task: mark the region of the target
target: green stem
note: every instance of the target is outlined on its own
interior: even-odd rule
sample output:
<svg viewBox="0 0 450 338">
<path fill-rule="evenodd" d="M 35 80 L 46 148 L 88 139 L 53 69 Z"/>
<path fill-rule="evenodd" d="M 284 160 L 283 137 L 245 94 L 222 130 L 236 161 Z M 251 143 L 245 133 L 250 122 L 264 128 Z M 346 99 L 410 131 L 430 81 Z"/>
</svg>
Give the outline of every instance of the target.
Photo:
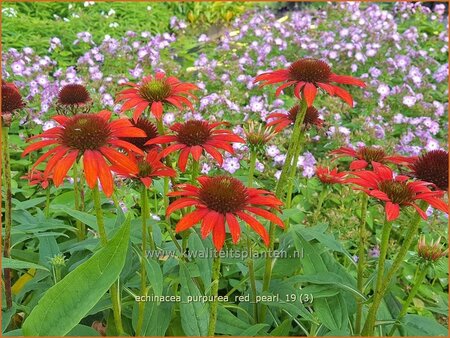
<svg viewBox="0 0 450 338">
<path fill-rule="evenodd" d="M 314 225 L 317 221 L 321 212 L 323 204 L 329 192 L 329 187 L 326 183 L 323 187 L 322 191 L 320 192 L 318 200 L 316 209 L 314 213 L 312 222 Z"/>
<path fill-rule="evenodd" d="M 124 330 L 123 327 L 121 315 L 121 298 L 119 288 L 119 279 L 114 282 L 114 284 L 110 287 L 110 291 L 112 303 L 112 307 L 114 320 L 118 335 L 122 336 L 126 335 Z"/>
<path fill-rule="evenodd" d="M 364 192 L 362 192 L 361 199 L 361 216 L 359 234 L 358 260 L 357 273 L 357 287 L 361 294 L 363 294 L 364 286 L 364 277 L 363 279 L 365 264 L 365 250 L 366 242 L 365 238 L 366 226 L 367 207 L 368 203 L 368 195 Z M 355 334 L 360 334 L 362 316 L 363 302 L 359 297 L 357 300 L 357 307 L 355 329 Z"/>
<path fill-rule="evenodd" d="M 220 259 L 219 252 L 215 251 L 212 268 L 212 280 L 211 291 L 210 295 L 214 297 L 214 298 L 210 306 L 210 315 L 208 327 L 207 335 L 211 337 L 214 336 L 216 325 L 217 318 L 218 302 L 218 290 L 219 286 L 220 268 Z"/>
<path fill-rule="evenodd" d="M 92 190 L 92 197 L 94 202 L 94 206 L 96 214 L 98 230 L 100 241 L 102 246 L 106 245 L 108 241 L 104 222 L 103 211 L 101 205 L 100 192 L 99 194 L 98 185 L 94 185 L 96 186 Z M 110 291 L 112 303 L 112 307 L 115 324 L 117 330 L 119 335 L 123 335 L 124 331 L 121 318 L 121 303 L 119 290 L 117 285 L 118 281 L 111 286 Z"/>
<path fill-rule="evenodd" d="M 48 218 L 49 218 L 50 204 L 50 192 L 51 188 L 50 184 L 49 184 L 46 189 L 46 198 L 45 211 L 45 217 Z"/>
<path fill-rule="evenodd" d="M 200 165 L 199 161 L 192 160 L 192 168 L 191 179 L 191 183 L 194 185 L 196 185 L 196 180 L 198 176 L 200 170 Z"/>
<path fill-rule="evenodd" d="M 254 320 L 257 321 L 258 319 L 258 305 L 256 302 L 257 289 L 256 288 L 256 281 L 254 269 L 254 264 L 253 260 L 251 243 L 249 233 L 249 227 L 247 227 L 247 236 L 246 240 L 247 244 L 247 249 L 249 256 L 247 260 L 248 271 L 250 288 L 251 288 L 251 301 L 252 303 Z M 247 184 L 249 188 L 253 187 L 253 181 L 256 161 L 257 159 L 257 153 L 255 150 L 251 150 L 250 157 L 248 176 L 248 182 Z"/>
<path fill-rule="evenodd" d="M 165 209 L 167 209 L 169 205 L 169 197 L 167 196 L 169 189 L 169 178 L 165 176 L 163 179 L 164 179 L 164 197 L 163 195 Z M 165 135 L 164 125 L 162 119 L 157 120 L 157 126 L 158 132 L 161 136 L 164 135 Z M 169 157 L 166 157 L 166 164 L 170 166 L 170 162 Z"/>
<path fill-rule="evenodd" d="M 383 297 L 386 292 L 390 282 L 396 273 L 399 269 L 406 255 L 408 250 L 415 239 L 416 232 L 419 227 L 421 219 L 420 215 L 416 213 L 408 229 L 408 231 L 404 237 L 403 243 L 394 261 L 386 275 L 385 282 L 380 291 L 381 297 L 380 299 L 376 299 L 378 304 L 373 303 L 369 310 L 368 314 L 368 318 L 365 323 L 362 333 L 362 335 L 370 335 L 373 333 L 373 329 L 377 311 Z M 420 201 L 418 206 L 423 210 L 428 204 L 424 201 Z M 373 322 L 368 322 L 370 317 Z M 375 303 L 375 297 L 374 300 Z"/>
<path fill-rule="evenodd" d="M 407 298 L 403 304 L 402 308 L 396 320 L 396 322 L 393 326 L 388 335 L 388 336 L 392 336 L 394 333 L 401 320 L 406 314 L 409 306 L 414 298 L 417 294 L 421 285 L 427 274 L 428 268 L 428 264 L 425 264 L 427 265 L 420 267 L 419 265 L 417 268 L 417 272 L 421 271 L 420 272 L 413 284 L 414 284 Z"/>
<path fill-rule="evenodd" d="M 386 279 L 388 281 L 390 281 L 398 270 L 403 262 L 408 250 L 411 246 L 415 239 L 415 235 L 419 227 L 421 220 L 420 214 L 416 213 L 413 220 L 410 225 L 408 231 L 404 237 L 403 243 L 390 269 L 387 274 Z M 418 206 L 422 209 L 426 209 L 427 203 L 424 201 L 420 201 Z M 383 294 L 387 290 L 388 284 L 387 282 L 383 287 Z"/>
<path fill-rule="evenodd" d="M 73 166 L 74 192 L 74 196 L 75 208 L 77 211 L 81 211 L 80 206 L 80 194 L 79 185 L 78 178 L 79 180 L 78 169 L 78 164 L 76 161 Z M 77 233 L 78 240 L 80 241 L 84 240 L 85 234 L 84 234 L 82 225 L 81 221 L 77 219 L 76 221 Z"/>
<path fill-rule="evenodd" d="M 98 185 L 96 185 L 92 190 L 92 196 L 93 198 L 96 215 L 98 230 L 98 232 L 102 246 L 106 245 L 108 241 L 107 238 L 104 222 L 103 212 L 101 204 L 100 194 L 98 189 Z"/>
<path fill-rule="evenodd" d="M 375 289 L 375 293 L 372 304 L 367 317 L 363 330 L 362 335 L 373 335 L 374 331 L 375 324 L 377 311 L 380 304 L 383 298 L 383 294 L 382 290 L 383 286 L 383 282 L 387 282 L 385 278 L 383 281 L 385 267 L 386 254 L 388 249 L 390 232 L 392 228 L 392 222 L 386 220 L 383 227 L 382 231 L 382 235 L 380 247 L 380 254 L 378 263 L 376 285 Z"/>
<path fill-rule="evenodd" d="M 304 128 L 301 128 L 301 132 L 299 136 L 299 141 L 295 146 L 295 148 L 293 154 L 293 163 L 290 167 L 289 178 L 288 176 L 287 185 L 287 193 L 285 206 L 288 210 L 291 206 L 293 190 L 294 186 L 295 176 L 297 172 L 297 163 L 302 149 L 303 141 L 303 134 Z M 286 222 L 288 227 L 289 223 L 290 222 Z"/>
<path fill-rule="evenodd" d="M 250 157 L 249 167 L 248 176 L 248 184 L 247 182 L 248 187 L 252 187 L 253 186 L 253 182 L 254 176 L 255 168 L 257 157 L 257 153 L 255 150 L 251 150 Z"/>
<path fill-rule="evenodd" d="M 306 102 L 303 98 L 300 102 L 300 110 L 297 115 L 287 153 L 285 162 L 276 187 L 275 194 L 277 197 L 281 199 L 286 188 L 286 182 L 289 175 L 292 164 L 292 161 L 298 145 L 301 141 L 302 127 L 307 108 Z M 265 270 L 263 278 L 263 287 L 262 291 L 268 291 L 272 274 L 273 262 L 273 255 L 270 253 L 274 250 L 275 230 L 276 225 L 274 223 L 270 223 L 269 230 L 269 236 L 270 242 L 268 250 L 269 251 L 265 262 Z M 259 322 L 263 322 L 265 318 L 267 307 L 262 304 L 260 314 L 260 318 Z"/>
<path fill-rule="evenodd" d="M 142 299 L 145 299 L 147 292 L 146 260 L 147 238 L 147 227 L 149 211 L 149 207 L 147 191 L 145 185 L 142 185 L 141 196 L 141 208 L 142 230 L 142 236 L 141 259 L 141 293 Z M 136 336 L 140 336 L 143 323 L 144 320 L 145 302 L 141 301 L 138 305 L 138 319 L 136 329 Z M 148 233 L 149 235 L 149 243 L 151 250 L 155 250 L 155 245 L 152 236 L 151 226 Z"/>
<path fill-rule="evenodd" d="M 3 253 L 4 257 L 9 258 L 11 257 L 11 237 L 12 215 L 12 199 L 11 176 L 10 160 L 9 145 L 8 143 L 9 139 L 9 127 L 2 127 L 2 144 L 3 148 L 2 150 L 4 166 L 4 172 L 6 196 L 5 203 L 5 234 L 3 248 Z M 7 308 L 10 309 L 12 306 L 11 274 L 11 269 L 5 267 L 4 272 L 5 288 L 5 292 Z"/>
</svg>

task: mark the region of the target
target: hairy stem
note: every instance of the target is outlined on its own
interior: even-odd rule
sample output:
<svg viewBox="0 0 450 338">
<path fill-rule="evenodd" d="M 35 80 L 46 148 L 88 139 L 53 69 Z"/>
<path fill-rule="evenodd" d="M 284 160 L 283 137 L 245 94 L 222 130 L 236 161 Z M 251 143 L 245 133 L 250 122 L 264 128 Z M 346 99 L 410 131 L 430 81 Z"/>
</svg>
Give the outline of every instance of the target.
<svg viewBox="0 0 450 338">
<path fill-rule="evenodd" d="M 218 302 L 218 290 L 219 286 L 220 268 L 220 259 L 219 252 L 215 251 L 212 268 L 212 279 L 211 294 L 214 298 L 210 306 L 210 315 L 208 327 L 207 335 L 211 337 L 214 336 L 216 325 L 217 318 Z"/>
<path fill-rule="evenodd" d="M 286 189 L 286 182 L 290 173 L 291 166 L 296 164 L 297 159 L 294 159 L 294 153 L 295 153 L 298 145 L 301 141 L 302 124 L 306 114 L 307 106 L 306 102 L 303 98 L 300 103 L 300 110 L 295 121 L 292 135 L 288 149 L 285 162 L 283 166 L 281 174 L 276 187 L 275 195 L 281 199 Z M 269 230 L 269 236 L 270 242 L 268 250 L 269 251 L 265 262 L 265 270 L 263 278 L 263 287 L 262 291 L 268 291 L 272 274 L 273 262 L 273 255 L 270 253 L 274 250 L 275 230 L 276 225 L 274 223 L 270 223 Z M 260 313 L 260 322 L 264 321 L 267 309 L 266 305 L 262 305 Z M 291 163 L 294 160 L 295 164 Z"/>
<path fill-rule="evenodd" d="M 104 220 L 103 213 L 98 185 L 96 185 L 92 190 L 92 194 L 97 221 L 98 231 L 100 239 L 101 245 L 104 246 L 108 243 Z M 121 303 L 120 292 L 118 286 L 118 280 L 111 286 L 110 290 L 112 305 L 113 314 L 116 328 L 120 336 L 124 334 L 121 316 Z"/>
<path fill-rule="evenodd" d="M 420 267 L 419 265 L 417 268 L 417 272 L 421 271 L 420 272 L 413 284 L 413 286 L 407 298 L 403 304 L 402 308 L 396 320 L 396 322 L 393 326 L 388 335 L 388 336 L 392 336 L 393 335 L 401 320 L 406 314 L 409 306 L 414 298 L 417 294 L 421 285 L 427 274 L 428 268 L 428 264 L 425 264 L 427 265 Z"/>
<path fill-rule="evenodd" d="M 5 233 L 3 247 L 3 253 L 4 257 L 9 258 L 11 257 L 11 237 L 12 215 L 12 199 L 11 176 L 10 160 L 9 143 L 8 144 L 9 138 L 9 127 L 2 127 L 2 150 L 4 166 L 4 174 L 6 195 L 5 204 Z M 12 307 L 11 273 L 11 269 L 5 267 L 4 272 L 5 294 L 6 300 L 6 304 L 8 309 Z"/>
<path fill-rule="evenodd" d="M 382 235 L 380 247 L 380 254 L 378 263 L 375 293 L 371 307 L 368 314 L 362 334 L 364 336 L 369 336 L 373 335 L 374 331 L 375 324 L 377 311 L 382 300 L 384 295 L 382 291 L 383 281 L 385 282 L 387 281 L 383 279 L 384 275 L 386 256 L 387 251 L 389 243 L 389 238 L 390 232 L 392 228 L 392 222 L 386 220 L 383 227 L 382 231 Z"/>
<path fill-rule="evenodd" d="M 363 294 L 364 284 L 364 277 L 363 279 L 365 264 L 365 251 L 366 241 L 365 237 L 366 227 L 367 206 L 368 202 L 368 195 L 364 192 L 362 192 L 361 199 L 361 216 L 359 232 L 358 262 L 357 271 L 357 287 L 361 294 Z M 359 297 L 357 300 L 357 307 L 355 329 L 355 334 L 360 334 L 362 316 L 363 302 Z"/>
</svg>

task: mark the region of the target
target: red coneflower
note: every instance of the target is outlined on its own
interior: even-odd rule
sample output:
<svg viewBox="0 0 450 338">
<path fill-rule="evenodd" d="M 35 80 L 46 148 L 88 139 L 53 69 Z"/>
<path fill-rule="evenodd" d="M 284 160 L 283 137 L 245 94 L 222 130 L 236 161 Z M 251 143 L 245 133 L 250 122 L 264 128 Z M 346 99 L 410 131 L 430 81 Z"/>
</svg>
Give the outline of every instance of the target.
<svg viewBox="0 0 450 338">
<path fill-rule="evenodd" d="M 414 202 L 418 200 L 423 200 L 430 204 L 431 206 L 448 214 L 448 205 L 440 198 L 444 195 L 442 191 L 431 191 L 427 186 L 429 183 L 421 181 L 409 181 L 409 177 L 402 175 L 398 175 L 394 177 L 393 171 L 388 167 L 376 162 L 372 162 L 373 171 L 356 171 L 351 173 L 358 178 L 350 178 L 345 181 L 359 185 L 367 194 L 380 200 L 386 202 L 385 208 L 387 220 L 392 221 L 398 218 L 401 206 L 410 206 L 414 207 L 423 219 L 427 219 L 427 214 Z"/>
<path fill-rule="evenodd" d="M 268 115 L 267 119 L 272 119 L 266 126 L 275 126 L 275 131 L 279 132 L 288 126 L 294 124 L 297 116 L 300 110 L 300 105 L 296 105 L 290 109 L 287 114 L 283 113 L 273 113 Z M 307 108 L 304 120 L 303 125 L 307 128 L 313 125 L 320 128 L 323 124 L 323 120 L 320 119 L 318 110 L 313 106 Z"/>
<path fill-rule="evenodd" d="M 122 167 L 114 166 L 111 167 L 111 170 L 115 172 L 121 176 L 132 179 L 139 179 L 145 186 L 147 189 L 151 186 L 153 178 L 162 177 L 172 177 L 176 176 L 176 171 L 166 166 L 161 163 L 156 149 L 152 149 L 143 157 L 138 158 L 132 153 L 128 154 L 130 159 L 135 164 L 138 169 L 137 171 L 133 172 L 126 170 Z"/>
<path fill-rule="evenodd" d="M 144 77 L 140 85 L 128 82 L 124 84 L 134 88 L 124 90 L 120 92 L 116 100 L 117 102 L 124 101 L 121 111 L 125 111 L 134 107 L 133 119 L 137 120 L 148 106 L 156 119 L 161 120 L 163 109 L 163 102 L 172 105 L 179 109 L 183 109 L 183 104 L 193 110 L 192 104 L 184 95 L 197 99 L 190 91 L 199 89 L 196 85 L 189 83 L 182 83 L 175 77 L 166 77 L 164 73 L 157 72 L 154 77 L 150 76 Z"/>
<path fill-rule="evenodd" d="M 44 189 L 46 189 L 49 185 L 49 183 L 52 179 L 52 175 L 45 176 L 43 172 L 38 170 L 32 170 L 29 174 L 22 176 L 21 175 L 21 179 L 25 179 L 29 181 L 29 186 L 39 185 Z"/>
<path fill-rule="evenodd" d="M 88 104 L 91 100 L 90 95 L 85 86 L 78 84 L 68 84 L 63 87 L 59 92 L 58 97 L 58 103 L 65 106 L 78 105 L 78 106 Z"/>
<path fill-rule="evenodd" d="M 350 170 L 356 170 L 365 169 L 370 163 L 375 162 L 383 164 L 391 163 L 399 165 L 405 165 L 411 163 L 412 159 L 410 157 L 400 156 L 401 155 L 388 156 L 385 152 L 381 147 L 369 146 L 364 146 L 357 149 L 353 149 L 349 147 L 342 147 L 332 151 L 329 153 L 340 157 L 352 157 L 356 159 L 350 165 Z"/>
<path fill-rule="evenodd" d="M 155 125 L 147 119 L 143 117 L 139 117 L 136 122 L 134 119 L 129 119 L 130 123 L 135 127 L 140 129 L 144 131 L 147 137 L 121 137 L 120 139 L 130 143 L 134 145 L 143 151 L 147 151 L 154 147 L 154 145 L 147 146 L 144 144 L 150 140 L 156 138 L 159 134 Z"/>
<path fill-rule="evenodd" d="M 330 169 L 326 167 L 318 166 L 317 166 L 315 172 L 318 178 L 322 183 L 327 184 L 340 184 L 345 182 L 345 177 L 349 174 L 346 172 L 338 172 L 338 171 L 337 167 L 330 171 Z"/>
<path fill-rule="evenodd" d="M 41 138 L 42 140 L 28 146 L 22 153 L 22 157 L 33 151 L 49 146 L 55 146 L 40 157 L 32 168 L 50 157 L 44 172 L 45 177 L 53 171 L 53 181 L 56 187 L 61 184 L 68 171 L 77 160 L 83 157 L 84 173 L 88 187 L 94 188 L 99 178 L 105 195 L 109 197 L 113 191 L 113 181 L 110 169 L 105 159 L 112 164 L 133 172 L 138 170 L 136 164 L 112 147 L 117 147 L 143 154 L 142 150 L 127 142 L 119 139 L 121 137 L 142 137 L 146 134 L 141 130 L 132 126 L 128 119 L 120 119 L 109 122 L 112 113 L 108 111 L 102 111 L 96 114 L 83 114 L 70 117 L 58 115 L 52 119 L 61 124 L 29 139 Z"/>
<path fill-rule="evenodd" d="M 2 80 L 2 86 L 1 90 L 2 98 L 2 113 L 12 113 L 16 110 L 23 108 L 25 104 L 19 91 L 17 87 L 13 83 L 9 83 Z"/>
<path fill-rule="evenodd" d="M 188 229 L 201 221 L 201 234 L 204 239 L 212 232 L 213 241 L 217 251 L 221 249 L 226 238 L 225 225 L 227 223 L 234 243 L 238 243 L 241 231 L 237 217 L 246 223 L 261 236 L 265 244 L 269 246 L 269 234 L 262 224 L 248 212 L 262 217 L 284 228 L 282 220 L 274 214 L 262 207 L 268 207 L 277 211 L 282 204 L 272 193 L 264 190 L 246 187 L 237 179 L 227 176 L 205 177 L 207 176 L 198 177 L 199 187 L 189 184 L 179 185 L 180 190 L 168 194 L 173 197 L 183 196 L 171 204 L 166 211 L 167 216 L 179 209 L 194 205 L 196 210 L 183 216 L 176 226 L 176 232 L 181 232 Z"/>
<path fill-rule="evenodd" d="M 410 166 L 413 171 L 412 173 L 414 177 L 423 181 L 429 182 L 435 184 L 440 190 L 448 191 L 449 160 L 449 156 L 447 151 L 441 150 L 433 150 L 418 156 L 413 158 L 413 162 Z"/>
<path fill-rule="evenodd" d="M 365 87 L 365 82 L 350 76 L 337 75 L 332 72 L 330 66 L 325 62 L 321 60 L 312 58 L 303 58 L 294 62 L 286 69 L 282 69 L 264 73 L 255 77 L 255 82 L 261 82 L 260 87 L 275 83 L 286 82 L 276 89 L 276 97 L 280 94 L 283 89 L 291 86 L 295 86 L 294 91 L 294 95 L 300 99 L 300 93 L 303 93 L 308 107 L 312 105 L 317 93 L 317 88 L 321 88 L 332 96 L 337 95 L 352 107 L 353 105 L 353 100 L 351 95 L 345 90 L 330 83 L 333 82 L 340 84 L 354 85 L 361 87 Z"/>
<path fill-rule="evenodd" d="M 239 143 L 246 143 L 243 139 L 228 130 L 220 129 L 213 129 L 225 123 L 223 122 L 208 123 L 208 121 L 190 120 L 183 123 L 176 123 L 169 128 L 177 135 L 169 135 L 159 136 L 147 142 L 146 145 L 174 143 L 163 150 L 160 154 L 161 157 L 165 157 L 171 153 L 180 150 L 180 154 L 178 160 L 178 165 L 181 171 L 185 171 L 189 155 L 191 153 L 194 160 L 198 162 L 204 150 L 208 153 L 222 165 L 223 161 L 222 154 L 216 149 L 222 149 L 234 155 L 234 151 L 230 143 L 232 142 Z"/>
</svg>

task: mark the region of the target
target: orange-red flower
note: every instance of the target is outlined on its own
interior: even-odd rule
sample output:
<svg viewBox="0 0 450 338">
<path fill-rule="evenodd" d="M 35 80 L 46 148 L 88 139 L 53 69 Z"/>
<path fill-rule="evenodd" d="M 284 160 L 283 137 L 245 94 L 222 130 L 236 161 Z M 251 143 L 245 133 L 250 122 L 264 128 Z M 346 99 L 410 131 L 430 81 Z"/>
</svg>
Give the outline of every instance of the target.
<svg viewBox="0 0 450 338">
<path fill-rule="evenodd" d="M 31 172 L 26 175 L 20 177 L 23 179 L 25 179 L 29 181 L 29 185 L 33 186 L 35 185 L 39 185 L 44 189 L 46 189 L 49 185 L 49 184 L 52 179 L 52 175 L 45 176 L 43 172 L 38 170 L 32 170 Z"/>
<path fill-rule="evenodd" d="M 113 191 L 113 180 L 107 160 L 112 164 L 133 172 L 138 170 L 136 164 L 114 148 L 117 147 L 143 154 L 142 150 L 127 142 L 119 139 L 121 137 L 142 137 L 146 134 L 141 130 L 132 126 L 128 119 L 120 119 L 110 122 L 111 112 L 107 111 L 102 111 L 96 114 L 81 114 L 70 117 L 59 115 L 52 119 L 61 124 L 29 139 L 39 138 L 42 140 L 28 146 L 22 153 L 22 157 L 33 151 L 49 146 L 55 146 L 39 158 L 35 163 L 33 168 L 48 158 L 50 158 L 44 171 L 45 177 L 53 172 L 53 181 L 56 187 L 61 184 L 68 171 L 76 161 L 83 157 L 84 174 L 89 187 L 94 188 L 99 178 L 105 195 L 109 197 Z"/>
<path fill-rule="evenodd" d="M 260 87 L 275 83 L 286 82 L 276 89 L 276 96 L 279 96 L 282 90 L 290 86 L 294 86 L 294 95 L 299 98 L 302 92 L 308 106 L 312 106 L 317 93 L 318 88 L 322 89 L 332 96 L 336 95 L 342 99 L 351 106 L 353 106 L 353 100 L 351 95 L 345 90 L 331 83 L 353 85 L 361 87 L 365 87 L 365 82 L 350 76 L 337 75 L 331 71 L 331 67 L 325 62 L 321 60 L 312 58 L 303 58 L 294 62 L 286 69 L 282 69 L 264 73 L 255 77 L 255 82 L 261 82 Z"/>
<path fill-rule="evenodd" d="M 346 172 L 338 172 L 338 171 L 337 167 L 330 171 L 330 169 L 326 167 L 318 166 L 316 168 L 316 174 L 318 178 L 322 183 L 329 184 L 340 184 L 345 182 L 345 177 L 349 174 Z"/>
<path fill-rule="evenodd" d="M 433 207 L 442 211 L 448 214 L 448 205 L 440 198 L 445 194 L 441 191 L 433 191 L 428 188 L 429 183 L 418 180 L 412 182 L 408 176 L 400 175 L 395 176 L 392 170 L 388 167 L 376 162 L 372 162 L 373 171 L 356 171 L 351 174 L 358 177 L 345 180 L 349 183 L 353 183 L 360 186 L 367 194 L 380 200 L 386 202 L 385 207 L 386 216 L 388 221 L 392 221 L 398 218 L 401 206 L 410 206 L 414 207 L 423 219 L 427 219 L 427 214 L 415 203 L 418 199 L 425 201 Z"/>
<path fill-rule="evenodd" d="M 253 216 L 249 212 L 255 215 L 260 216 L 284 228 L 283 220 L 263 207 L 278 210 L 282 203 L 271 193 L 264 190 L 246 187 L 237 179 L 227 176 L 221 176 L 211 177 L 203 176 L 198 178 L 199 187 L 189 184 L 179 185 L 179 190 L 168 194 L 173 197 L 180 196 L 182 197 L 171 204 L 166 211 L 168 216 L 175 211 L 187 207 L 194 206 L 196 210 L 183 216 L 176 226 L 176 232 L 185 231 L 201 221 L 201 234 L 204 240 L 212 231 L 213 242 L 218 251 L 222 248 L 226 237 L 225 223 L 227 224 L 232 237 L 233 243 L 237 243 L 240 237 L 241 231 L 237 217 L 246 223 L 261 236 L 265 244 L 269 245 L 269 234 L 263 225 Z"/>
<path fill-rule="evenodd" d="M 156 149 L 152 149 L 143 157 L 138 158 L 132 153 L 128 154 L 130 159 L 136 166 L 138 170 L 133 172 L 126 170 L 122 167 L 114 166 L 111 167 L 111 170 L 115 172 L 121 176 L 133 179 L 138 179 L 148 188 L 151 186 L 153 178 L 162 177 L 172 177 L 176 175 L 176 171 L 162 164 L 159 157 Z"/>
<path fill-rule="evenodd" d="M 176 133 L 173 135 L 169 135 L 159 136 L 147 142 L 145 145 L 174 143 L 163 150 L 160 154 L 161 157 L 164 157 L 171 153 L 179 150 L 180 154 L 178 160 L 178 165 L 181 171 L 185 171 L 189 155 L 190 153 L 195 161 L 199 161 L 204 149 L 208 153 L 222 165 L 223 161 L 222 154 L 216 149 L 222 149 L 232 154 L 235 153 L 230 142 L 241 143 L 246 143 L 242 138 L 225 129 L 213 129 L 225 123 L 221 122 L 210 123 L 206 121 L 190 120 L 183 123 L 176 123 L 169 128 Z"/>
<path fill-rule="evenodd" d="M 342 147 L 330 152 L 338 157 L 352 157 L 355 159 L 350 165 L 350 170 L 356 170 L 365 169 L 370 163 L 375 162 L 379 163 L 384 164 L 390 163 L 400 165 L 406 165 L 412 162 L 414 160 L 412 158 L 398 155 L 388 156 L 385 152 L 381 147 L 369 146 L 364 146 L 357 149 L 353 149 L 348 147 Z"/>
<path fill-rule="evenodd" d="M 160 120 L 163 112 L 163 103 L 172 105 L 182 110 L 184 105 L 188 106 L 191 110 L 193 108 L 192 104 L 186 96 L 196 99 L 196 97 L 190 92 L 199 88 L 195 85 L 190 83 L 182 83 L 175 77 L 166 77 L 164 73 L 157 72 L 153 78 L 151 75 L 144 77 L 140 84 L 136 84 L 128 82 L 124 84 L 133 87 L 120 92 L 116 100 L 117 102 L 124 101 L 121 111 L 125 111 L 134 107 L 133 120 L 137 120 L 148 106 L 156 119 Z"/>
<path fill-rule="evenodd" d="M 155 125 L 149 120 L 141 116 L 136 121 L 133 119 L 129 119 L 132 125 L 144 131 L 147 137 L 121 137 L 120 139 L 128 142 L 134 145 L 140 149 L 144 151 L 148 151 L 156 146 L 152 145 L 145 146 L 146 142 L 158 136 L 159 134 Z"/>
<path fill-rule="evenodd" d="M 275 131 L 279 132 L 288 126 L 294 124 L 300 109 L 300 105 L 296 105 L 290 109 L 287 114 L 283 113 L 273 113 L 268 115 L 267 119 L 272 119 L 267 124 L 267 126 L 275 126 Z M 307 108 L 304 120 L 303 125 L 307 128 L 313 125 L 320 128 L 323 124 L 323 120 L 320 119 L 318 110 L 313 106 Z"/>
</svg>

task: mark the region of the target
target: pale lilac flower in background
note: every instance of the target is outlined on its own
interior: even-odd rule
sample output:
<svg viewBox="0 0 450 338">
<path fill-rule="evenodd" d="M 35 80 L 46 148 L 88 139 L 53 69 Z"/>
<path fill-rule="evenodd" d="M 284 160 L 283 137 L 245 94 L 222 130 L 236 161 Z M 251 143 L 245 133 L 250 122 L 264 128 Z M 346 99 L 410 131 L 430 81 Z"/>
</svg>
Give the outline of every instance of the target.
<svg viewBox="0 0 450 338">
<path fill-rule="evenodd" d="M 165 125 L 171 125 L 175 120 L 175 115 L 176 114 L 168 112 L 170 113 L 165 113 L 163 116 L 163 121 Z"/>
<path fill-rule="evenodd" d="M 380 254 L 380 249 L 377 244 L 377 246 L 373 247 L 374 248 L 369 249 L 368 253 L 369 255 L 369 257 L 374 258 L 378 258 Z"/>
<path fill-rule="evenodd" d="M 405 96 L 403 99 L 403 104 L 409 107 L 411 107 L 415 105 L 416 104 L 416 100 L 417 100 L 415 96 Z"/>
<path fill-rule="evenodd" d="M 240 164 L 238 159 L 234 157 L 230 157 L 225 159 L 223 164 L 222 167 L 225 170 L 231 174 L 233 174 L 240 168 Z"/>
<path fill-rule="evenodd" d="M 208 174 L 211 169 L 211 166 L 206 163 L 205 162 L 202 166 L 201 171 L 202 174 Z"/>
<path fill-rule="evenodd" d="M 260 172 L 264 172 L 265 167 L 264 164 L 258 161 L 257 161 L 255 165 L 255 169 Z"/>
<path fill-rule="evenodd" d="M 268 156 L 273 158 L 274 157 L 280 154 L 280 151 L 276 145 L 271 145 L 266 148 L 266 153 Z"/>
</svg>

